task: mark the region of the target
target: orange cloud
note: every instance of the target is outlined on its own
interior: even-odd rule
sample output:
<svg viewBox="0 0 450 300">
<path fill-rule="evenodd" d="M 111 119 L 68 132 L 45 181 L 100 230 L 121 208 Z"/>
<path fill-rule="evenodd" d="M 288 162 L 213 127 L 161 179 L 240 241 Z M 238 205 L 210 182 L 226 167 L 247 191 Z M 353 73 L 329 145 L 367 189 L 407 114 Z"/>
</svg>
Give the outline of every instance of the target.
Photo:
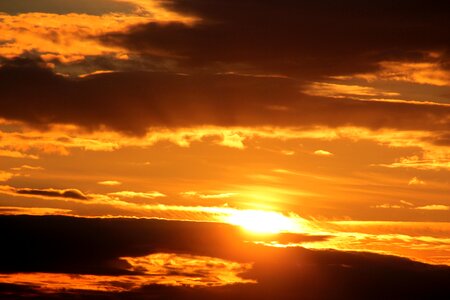
<svg viewBox="0 0 450 300">
<path fill-rule="evenodd" d="M 0 206 L 0 215 L 35 215 L 39 216 L 46 215 L 73 215 L 71 210 L 65 209 L 54 208 L 38 207 L 22 207 L 4 206 Z"/>
<path fill-rule="evenodd" d="M 53 273 L 28 273 L 0 274 L 1 283 L 35 285 L 39 290 L 47 292 L 78 290 L 84 290 L 118 292 L 137 289 L 145 285 L 156 284 L 174 286 L 221 286 L 240 283 L 248 284 L 256 282 L 254 280 L 241 278 L 240 274 L 251 269 L 252 264 L 235 262 L 212 257 L 188 255 L 165 253 L 158 253 L 142 257 L 122 257 L 121 259 L 128 266 L 127 270 L 140 275 L 118 275 L 114 276 L 104 275 L 89 275 L 79 274 L 75 276 L 71 274 Z"/>
<path fill-rule="evenodd" d="M 370 80 L 380 79 L 387 80 L 402 81 L 422 84 L 426 84 L 440 86 L 450 86 L 450 72 L 442 67 L 438 62 L 408 62 L 386 61 L 379 63 L 381 70 L 372 74 L 363 74 L 355 76 L 371 81 Z"/>
<path fill-rule="evenodd" d="M 13 177 L 14 175 L 14 174 L 9 172 L 3 171 L 0 170 L 0 182 L 2 181 L 6 181 Z"/>
<path fill-rule="evenodd" d="M 307 244 L 302 244 L 303 247 L 314 249 L 326 249 L 331 248 L 340 250 L 363 251 L 368 251 L 399 256 L 408 257 L 412 259 L 434 264 L 446 264 L 450 265 L 450 228 L 447 223 L 419 222 L 394 222 L 372 221 L 338 221 L 326 222 L 316 221 L 317 228 L 324 234 L 332 235 L 333 237 L 326 240 Z"/>
<path fill-rule="evenodd" d="M 44 61 L 50 62 L 56 59 L 65 64 L 77 61 L 81 61 L 88 56 L 97 56 L 110 55 L 119 59 L 127 59 L 128 51 L 121 47 L 104 45 L 94 37 L 108 33 L 126 31 L 130 26 L 152 22 L 160 22 L 175 21 L 188 23 L 193 21 L 193 17 L 188 17 L 166 10 L 156 1 L 123 0 L 122 2 L 134 4 L 138 7 L 134 12 L 126 13 L 107 13 L 100 15 L 95 15 L 83 13 L 72 13 L 64 14 L 33 12 L 10 15 L 0 12 L 0 35 L 2 39 L 0 46 L 0 56 L 11 58 L 18 56 L 25 52 L 39 52 Z"/>
<path fill-rule="evenodd" d="M 23 153 L 19 151 L 9 150 L 4 149 L 0 149 L 0 157 L 19 158 L 23 158 L 36 159 L 40 158 L 36 155 L 28 154 Z"/>
<path fill-rule="evenodd" d="M 386 97 L 399 96 L 399 93 L 379 90 L 375 88 L 371 87 L 362 86 L 356 85 L 351 85 L 330 83 L 322 82 L 315 82 L 306 86 L 303 92 L 310 95 L 317 96 L 321 96 L 334 98 L 359 97 Z"/>
<path fill-rule="evenodd" d="M 408 185 L 424 185 L 426 184 L 425 181 L 421 180 L 417 177 L 413 177 L 408 183 Z"/>
</svg>

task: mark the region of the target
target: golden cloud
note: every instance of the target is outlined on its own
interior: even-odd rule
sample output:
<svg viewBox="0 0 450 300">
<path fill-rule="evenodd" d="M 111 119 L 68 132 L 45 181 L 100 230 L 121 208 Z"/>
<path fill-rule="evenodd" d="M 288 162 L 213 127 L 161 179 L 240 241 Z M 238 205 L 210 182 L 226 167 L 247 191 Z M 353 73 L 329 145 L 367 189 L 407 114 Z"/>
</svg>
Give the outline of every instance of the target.
<svg viewBox="0 0 450 300">
<path fill-rule="evenodd" d="M 122 182 L 114 180 L 107 180 L 106 181 L 102 181 L 96 182 L 100 185 L 111 186 L 117 186 L 122 184 Z"/>
<path fill-rule="evenodd" d="M 119 32 L 126 31 L 129 27 L 150 22 L 160 22 L 175 21 L 188 23 L 193 22 L 193 18 L 183 16 L 165 9 L 156 1 L 122 0 L 125 2 L 137 5 L 137 9 L 130 13 L 108 13 L 101 15 L 95 15 L 79 13 L 58 14 L 33 12 L 14 15 L 0 13 L 0 34 L 1 38 L 0 49 L 0 56 L 10 58 L 19 56 L 25 52 L 39 52 L 44 61 L 50 62 L 56 59 L 63 63 L 69 63 L 82 60 L 89 56 L 97 56 L 110 55 L 118 59 L 128 59 L 128 51 L 121 47 L 104 45 L 94 37 L 111 32 Z"/>
<path fill-rule="evenodd" d="M 240 274 L 251 269 L 252 264 L 246 263 L 240 263 L 212 257 L 164 253 L 157 253 L 142 257 L 124 257 L 120 258 L 129 266 L 128 271 L 141 273 L 137 275 L 119 275 L 115 276 L 103 275 L 77 275 L 58 273 L 28 273 L 0 274 L 1 283 L 18 284 L 24 284 L 36 286 L 38 290 L 49 292 L 73 290 L 84 290 L 118 292 L 127 291 L 140 288 L 145 285 L 157 284 L 173 286 L 221 286 L 239 283 L 255 283 L 255 280 L 240 278 Z"/>
</svg>

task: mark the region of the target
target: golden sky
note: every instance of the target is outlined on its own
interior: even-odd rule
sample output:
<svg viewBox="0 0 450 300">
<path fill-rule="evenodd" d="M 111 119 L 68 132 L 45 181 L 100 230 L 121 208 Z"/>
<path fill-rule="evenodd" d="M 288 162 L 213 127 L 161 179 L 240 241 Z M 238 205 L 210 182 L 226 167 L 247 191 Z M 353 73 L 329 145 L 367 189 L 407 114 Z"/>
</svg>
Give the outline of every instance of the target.
<svg viewBox="0 0 450 300">
<path fill-rule="evenodd" d="M 170 231 L 158 251 L 114 251 L 116 274 L 103 265 L 97 270 L 64 270 L 62 261 L 50 268 L 11 266 L 0 268 L 0 283 L 39 287 L 36 293 L 58 293 L 67 289 L 114 293 L 145 290 L 151 284 L 171 287 L 182 296 L 185 292 L 178 287 L 215 287 L 217 292 L 229 285 L 255 286 L 265 281 L 262 257 L 272 251 L 311 251 L 315 253 L 371 253 L 396 256 L 433 265 L 450 265 L 450 66 L 448 36 L 450 7 L 445 4 L 430 5 L 418 0 L 405 4 L 388 1 L 317 1 L 195 0 L 0 0 L 0 213 L 5 221 L 46 219 L 56 215 L 83 222 L 107 222 L 162 220 L 183 221 L 182 230 L 194 224 L 236 226 L 244 233 L 245 247 L 256 247 L 257 258 L 235 254 L 238 244 L 227 254 L 176 245 L 177 236 Z M 190 294 L 193 298 L 210 297 L 205 294 Z M 338 265 L 353 267 L 340 259 Z"/>
</svg>

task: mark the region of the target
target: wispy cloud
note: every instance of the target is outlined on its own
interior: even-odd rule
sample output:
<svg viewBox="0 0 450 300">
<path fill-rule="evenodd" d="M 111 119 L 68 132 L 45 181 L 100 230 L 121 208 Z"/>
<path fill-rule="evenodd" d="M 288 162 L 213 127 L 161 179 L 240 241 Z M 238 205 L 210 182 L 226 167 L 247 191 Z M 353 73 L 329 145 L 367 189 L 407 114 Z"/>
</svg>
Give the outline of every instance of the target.
<svg viewBox="0 0 450 300">
<path fill-rule="evenodd" d="M 109 193 L 108 195 L 117 197 L 122 198 L 142 198 L 151 199 L 163 197 L 167 197 L 168 196 L 164 194 L 157 191 L 145 192 L 125 191 L 121 191 L 117 192 Z"/>
<path fill-rule="evenodd" d="M 96 182 L 100 185 L 111 186 L 117 186 L 122 184 L 122 182 L 115 180 L 107 180 L 106 181 L 102 181 Z"/>
<path fill-rule="evenodd" d="M 440 211 L 446 211 L 450 210 L 450 206 L 446 205 L 433 204 L 429 205 L 421 206 L 415 208 L 415 209 L 422 210 Z"/>
</svg>

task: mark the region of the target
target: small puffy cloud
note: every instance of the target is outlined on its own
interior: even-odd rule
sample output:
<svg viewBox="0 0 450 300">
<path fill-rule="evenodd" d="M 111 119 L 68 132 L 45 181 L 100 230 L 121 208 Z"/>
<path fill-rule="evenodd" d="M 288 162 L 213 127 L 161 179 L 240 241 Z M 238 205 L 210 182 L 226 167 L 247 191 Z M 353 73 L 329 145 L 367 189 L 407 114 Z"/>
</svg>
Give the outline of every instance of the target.
<svg viewBox="0 0 450 300">
<path fill-rule="evenodd" d="M 316 155 L 321 156 L 333 156 L 334 154 L 328 151 L 324 150 L 317 150 L 313 153 Z"/>
<path fill-rule="evenodd" d="M 107 180 L 106 181 L 102 181 L 96 182 L 100 185 L 111 186 L 117 186 L 122 184 L 122 182 L 114 180 Z"/>
<path fill-rule="evenodd" d="M 424 185 L 426 184 L 425 181 L 421 180 L 417 177 L 413 177 L 408 183 L 408 185 Z"/>
</svg>

